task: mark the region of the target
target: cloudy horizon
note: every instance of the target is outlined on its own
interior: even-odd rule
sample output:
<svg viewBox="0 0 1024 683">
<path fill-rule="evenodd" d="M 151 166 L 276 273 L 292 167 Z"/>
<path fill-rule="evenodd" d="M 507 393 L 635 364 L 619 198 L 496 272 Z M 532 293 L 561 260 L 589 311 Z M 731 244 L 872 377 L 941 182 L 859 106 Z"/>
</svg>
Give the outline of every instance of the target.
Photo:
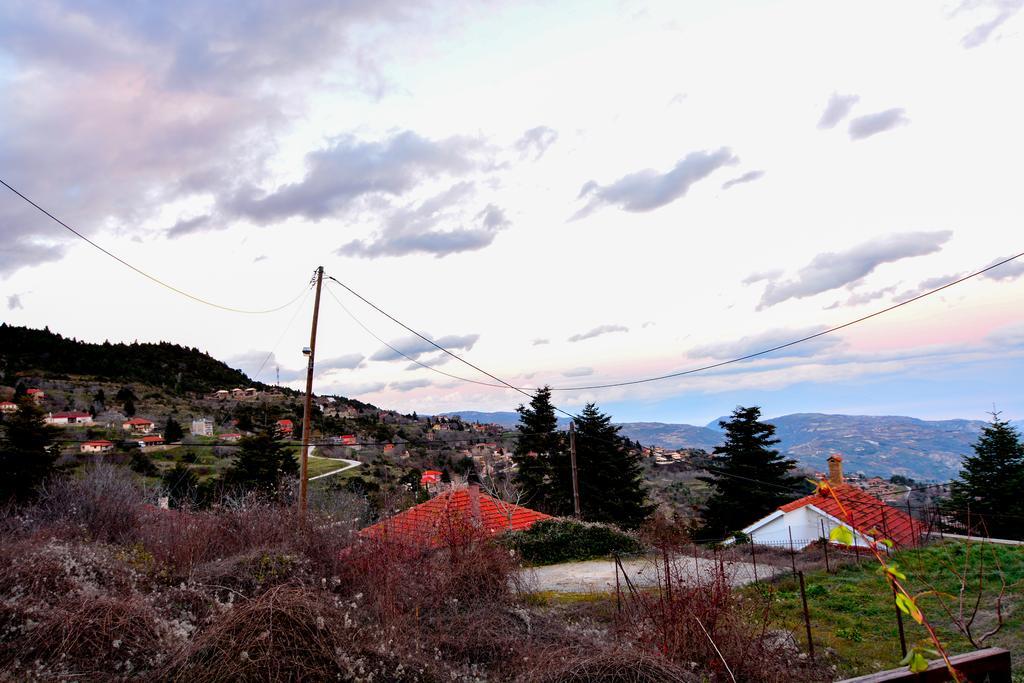
<svg viewBox="0 0 1024 683">
<path fill-rule="evenodd" d="M 0 120 L 0 177 L 113 253 L 175 287 L 233 308 L 282 310 L 252 316 L 207 307 L 153 284 L 72 236 L 4 188 L 0 188 L 0 295 L 4 322 L 52 330 L 89 341 L 168 341 L 199 348 L 266 381 L 301 387 L 312 297 L 305 290 L 317 265 L 432 340 L 518 387 L 555 386 L 557 403 L 571 410 L 593 400 L 619 420 L 705 423 L 739 404 L 762 404 L 765 413 L 822 412 L 982 418 L 994 405 L 1012 420 L 1024 417 L 1019 381 L 1024 375 L 1024 263 L 1018 261 L 859 326 L 720 370 L 646 384 L 604 389 L 570 389 L 672 373 L 773 347 L 909 299 L 1021 251 L 1016 161 L 1024 152 L 1024 98 L 1010 84 L 1024 55 L 1021 3 L 825 6 L 810 2 L 746 3 L 740 9 L 661 2 L 472 5 L 391 0 L 374 4 L 310 2 L 304 12 L 256 4 L 243 11 L 191 1 L 142 9 L 111 3 L 0 3 L 0 87 L 9 106 Z M 408 412 L 511 410 L 525 398 L 421 341 L 328 280 L 321 305 L 316 388 Z"/>
</svg>

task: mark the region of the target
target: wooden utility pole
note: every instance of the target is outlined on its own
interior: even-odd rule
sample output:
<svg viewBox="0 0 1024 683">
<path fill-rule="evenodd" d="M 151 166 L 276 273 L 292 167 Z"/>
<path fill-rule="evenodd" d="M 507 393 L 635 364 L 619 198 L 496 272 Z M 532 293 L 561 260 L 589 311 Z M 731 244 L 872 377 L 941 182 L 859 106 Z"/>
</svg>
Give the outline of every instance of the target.
<svg viewBox="0 0 1024 683">
<path fill-rule="evenodd" d="M 299 504 L 300 513 L 304 515 L 307 507 L 308 471 L 308 458 L 311 429 L 312 397 L 312 389 L 319 306 L 324 268 L 320 265 L 316 272 L 316 288 L 309 349 L 303 419 L 301 460 L 300 467 L 300 481 Z"/>
<path fill-rule="evenodd" d="M 578 478 L 576 453 L 574 421 L 570 421 L 568 428 L 569 433 L 573 496 L 574 508 L 574 514 L 578 519 L 581 515 L 579 495 Z"/>
</svg>

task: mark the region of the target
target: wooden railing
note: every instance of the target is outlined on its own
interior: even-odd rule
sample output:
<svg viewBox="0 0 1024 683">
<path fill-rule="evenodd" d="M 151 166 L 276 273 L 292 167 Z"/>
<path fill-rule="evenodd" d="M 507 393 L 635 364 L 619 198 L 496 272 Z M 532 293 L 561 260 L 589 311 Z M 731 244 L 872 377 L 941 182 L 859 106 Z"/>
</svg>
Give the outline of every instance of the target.
<svg viewBox="0 0 1024 683">
<path fill-rule="evenodd" d="M 951 661 L 954 667 L 965 676 L 970 683 L 1011 683 L 1011 657 L 1009 651 L 1001 648 L 989 648 L 951 657 Z M 927 670 L 921 673 L 913 673 L 905 668 L 889 670 L 846 680 L 840 683 L 877 683 L 886 682 L 941 683 L 953 680 L 943 661 L 932 661 Z"/>
</svg>

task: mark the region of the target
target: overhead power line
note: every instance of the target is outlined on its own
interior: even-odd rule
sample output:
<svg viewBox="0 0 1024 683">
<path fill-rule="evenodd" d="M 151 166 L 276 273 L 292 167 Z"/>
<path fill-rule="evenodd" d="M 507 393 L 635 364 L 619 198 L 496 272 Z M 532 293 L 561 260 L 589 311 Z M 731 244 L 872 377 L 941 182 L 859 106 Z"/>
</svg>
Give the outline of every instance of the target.
<svg viewBox="0 0 1024 683">
<path fill-rule="evenodd" d="M 327 292 L 348 316 L 369 335 L 392 351 L 419 366 L 450 378 L 469 383 L 490 387 L 508 389 L 505 385 L 471 379 L 440 370 L 409 355 L 394 346 L 375 333 L 367 326 L 345 306 L 329 287 Z M 329 275 L 328 279 L 332 279 Z"/>
<path fill-rule="evenodd" d="M 435 342 L 435 341 L 412 328 L 385 311 L 375 304 L 364 297 L 347 285 L 332 276 L 328 276 L 328 279 L 336 283 L 360 300 L 396 324 L 437 349 L 475 370 L 498 382 L 506 388 L 513 390 L 533 400 L 534 396 L 529 389 L 517 387 L 474 364 Z M 579 420 L 579 416 L 551 404 L 553 409 L 574 420 Z M 400 354 L 407 358 L 406 354 Z"/>
<path fill-rule="evenodd" d="M 761 356 L 824 336 L 879 316 L 927 297 L 981 275 L 1024 256 L 1024 251 L 1015 255 L 904 301 L 892 305 L 864 316 L 810 335 L 806 336 L 753 353 L 703 366 L 682 371 L 652 377 L 600 384 L 565 387 L 550 387 L 550 391 L 581 391 L 628 386 L 658 381 L 680 377 L 726 366 Z"/>
<path fill-rule="evenodd" d="M 0 179 L 2 185 L 43 214 L 85 242 L 109 257 L 155 283 L 171 291 L 202 304 L 226 311 L 245 314 L 264 314 L 276 312 L 289 306 L 304 294 L 305 288 L 289 301 L 279 306 L 267 309 L 257 310 L 243 309 L 224 305 L 213 302 L 176 287 L 137 267 L 101 246 L 51 213 L 2 179 Z"/>
</svg>

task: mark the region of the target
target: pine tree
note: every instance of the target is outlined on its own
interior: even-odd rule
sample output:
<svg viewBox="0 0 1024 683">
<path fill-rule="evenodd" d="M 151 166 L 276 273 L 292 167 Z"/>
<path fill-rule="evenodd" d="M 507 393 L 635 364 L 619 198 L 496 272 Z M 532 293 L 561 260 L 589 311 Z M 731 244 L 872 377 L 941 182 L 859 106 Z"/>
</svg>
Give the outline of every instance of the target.
<svg viewBox="0 0 1024 683">
<path fill-rule="evenodd" d="M 964 458 L 958 481 L 951 483 L 951 495 L 948 507 L 951 514 L 961 523 L 970 524 L 974 532 L 983 533 L 996 538 L 1024 538 L 1021 525 L 1024 518 L 1024 445 L 1017 430 L 1006 421 L 999 418 L 999 413 L 993 413 L 991 424 L 983 428 L 981 435 L 972 447 L 976 455 Z"/>
<path fill-rule="evenodd" d="M 635 528 L 648 518 L 655 507 L 647 503 L 647 494 L 639 456 L 631 447 L 631 442 L 619 435 L 619 427 L 612 425 L 610 416 L 600 412 L 594 404 L 586 405 L 575 422 L 578 480 L 582 518 L 591 521 L 613 523 L 626 528 Z M 573 511 L 570 457 L 563 455 L 555 460 L 555 481 L 561 490 L 558 499 L 565 502 L 559 512 L 570 515 Z"/>
<path fill-rule="evenodd" d="M 9 500 L 22 501 L 31 497 L 38 486 L 53 472 L 58 450 L 54 443 L 58 430 L 45 423 L 43 411 L 29 398 L 23 396 L 18 402 L 18 410 L 3 417 L 0 423 L 0 503 Z"/>
<path fill-rule="evenodd" d="M 198 478 L 194 471 L 185 464 L 177 463 L 174 468 L 168 471 L 163 478 L 163 485 L 169 499 L 170 507 L 180 507 L 186 504 L 195 504 L 198 498 L 199 482 Z"/>
<path fill-rule="evenodd" d="M 165 425 L 164 434 L 164 439 L 166 443 L 172 443 L 180 441 L 183 437 L 184 434 L 182 426 L 173 417 L 169 416 Z"/>
<path fill-rule="evenodd" d="M 551 401 L 551 393 L 549 387 L 544 387 L 535 394 L 528 407 L 521 405 L 517 408 L 520 418 L 518 429 L 519 434 L 513 454 L 513 462 L 517 465 L 516 482 L 526 504 L 543 511 L 556 512 L 564 507 L 561 500 L 552 495 L 552 485 L 555 474 L 554 460 L 566 452 L 565 436 L 557 432 L 557 419 Z M 572 505 L 570 489 L 570 510 Z"/>
<path fill-rule="evenodd" d="M 797 494 L 786 491 L 799 486 L 800 478 L 789 474 L 797 462 L 784 458 L 772 447 L 780 442 L 774 438 L 775 426 L 760 421 L 760 407 L 737 407 L 728 421 L 720 421 L 719 425 L 725 430 L 725 444 L 713 448 L 712 475 L 698 478 L 712 485 L 714 490 L 706 505 L 702 534 L 704 538 L 717 539 L 733 533 L 775 510 L 780 505 L 794 498 Z"/>
<path fill-rule="evenodd" d="M 244 437 L 239 441 L 239 449 L 235 460 L 225 474 L 225 483 L 230 486 L 245 490 L 255 490 L 271 498 L 278 499 L 284 478 L 299 474 L 299 465 L 295 457 L 277 437 L 273 430 L 266 430 L 255 435 Z"/>
</svg>

